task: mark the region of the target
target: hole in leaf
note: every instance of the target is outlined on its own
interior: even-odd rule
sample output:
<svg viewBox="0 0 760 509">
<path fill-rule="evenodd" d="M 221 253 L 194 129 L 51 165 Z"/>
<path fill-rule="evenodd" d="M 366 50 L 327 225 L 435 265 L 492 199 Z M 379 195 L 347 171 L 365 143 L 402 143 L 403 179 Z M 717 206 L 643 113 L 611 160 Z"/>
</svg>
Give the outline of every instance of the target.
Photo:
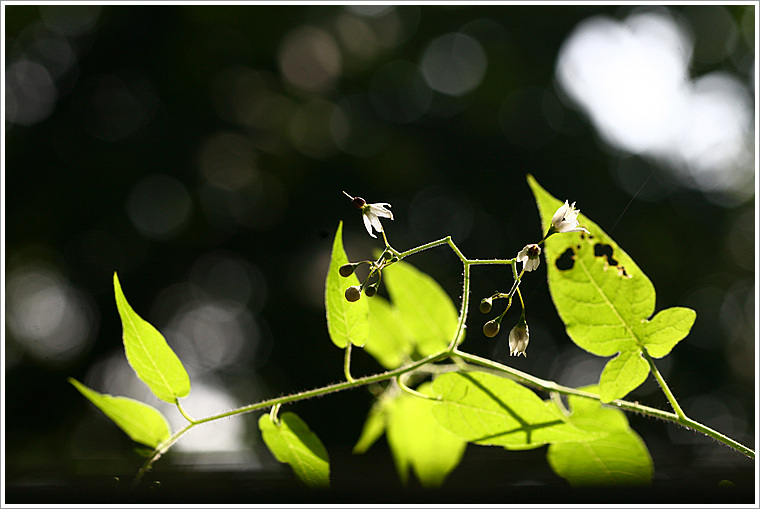
<svg viewBox="0 0 760 509">
<path fill-rule="evenodd" d="M 571 248 L 567 248 L 563 254 L 556 260 L 555 264 L 559 270 L 570 270 L 574 265 L 574 252 Z"/>
<path fill-rule="evenodd" d="M 594 255 L 598 257 L 605 257 L 609 266 L 617 266 L 618 264 L 617 260 L 614 259 L 612 255 L 613 251 L 611 245 L 598 243 L 594 245 Z"/>
</svg>

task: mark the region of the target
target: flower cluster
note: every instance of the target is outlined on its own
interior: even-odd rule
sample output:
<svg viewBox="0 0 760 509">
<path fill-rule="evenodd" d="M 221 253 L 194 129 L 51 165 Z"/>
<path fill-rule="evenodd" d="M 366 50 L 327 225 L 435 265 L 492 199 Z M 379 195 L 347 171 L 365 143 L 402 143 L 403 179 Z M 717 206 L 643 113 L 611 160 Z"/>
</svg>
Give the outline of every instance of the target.
<svg viewBox="0 0 760 509">
<path fill-rule="evenodd" d="M 480 304 L 480 311 L 485 314 L 491 311 L 493 304 L 493 300 L 503 298 L 507 299 L 506 309 L 497 317 L 485 323 L 483 327 L 483 334 L 488 337 L 494 337 L 499 333 L 501 321 L 511 305 L 513 296 L 517 291 L 519 297 L 519 285 L 524 273 L 536 270 L 540 266 L 541 243 L 552 234 L 557 233 L 584 232 L 589 233 L 587 229 L 579 225 L 578 216 L 580 212 L 575 206 L 575 201 L 571 204 L 566 201 L 552 216 L 551 224 L 544 238 L 537 244 L 528 244 L 519 251 L 515 258 L 515 263 L 522 263 L 522 270 L 518 277 L 515 271 L 516 280 L 510 292 L 504 294 L 498 292 L 491 296 L 483 299 Z M 526 351 L 529 341 L 529 330 L 525 318 L 524 305 L 519 322 L 510 330 L 509 339 L 510 355 L 520 355 L 527 356 Z"/>
<path fill-rule="evenodd" d="M 345 298 L 350 302 L 354 302 L 360 299 L 362 291 L 369 297 L 375 296 L 382 277 L 382 269 L 398 260 L 396 254 L 386 242 L 386 248 L 377 261 L 366 260 L 359 262 L 345 264 L 339 268 L 339 274 L 343 277 L 349 277 L 360 264 L 370 264 L 370 271 L 362 284 L 348 287 L 345 292 Z M 364 224 L 371 237 L 376 238 L 372 230 L 385 234 L 379 218 L 382 217 L 394 220 L 392 212 L 388 209 L 391 205 L 387 203 L 381 203 L 367 204 L 362 197 L 353 197 L 344 191 L 343 192 L 361 212 Z M 376 275 L 377 279 L 370 283 L 371 278 Z"/>
<path fill-rule="evenodd" d="M 511 305 L 513 297 L 517 292 L 523 307 L 519 322 L 510 330 L 509 337 L 510 356 L 527 356 L 526 351 L 529 341 L 529 331 L 525 316 L 525 309 L 519 291 L 519 285 L 524 273 L 536 270 L 540 264 L 541 244 L 551 235 L 558 233 L 583 232 L 589 233 L 585 227 L 579 225 L 578 216 L 580 212 L 575 206 L 575 201 L 571 204 L 566 200 L 553 216 L 548 230 L 539 243 L 528 244 L 520 250 L 514 259 L 514 263 L 522 263 L 522 269 L 518 277 L 514 265 L 513 269 L 516 279 L 512 289 L 506 294 L 498 292 L 489 297 L 482 299 L 479 308 L 484 315 L 491 311 L 495 299 L 507 298 L 507 308 L 497 317 L 485 323 L 483 327 L 483 334 L 488 337 L 494 337 L 499 333 L 501 322 Z M 363 263 L 370 264 L 369 274 L 361 285 L 349 287 L 344 294 L 348 301 L 354 302 L 360 299 L 362 291 L 369 297 L 375 295 L 381 279 L 383 268 L 398 261 L 397 252 L 393 250 L 387 242 L 380 218 L 394 219 L 388 203 L 378 203 L 368 204 L 362 197 L 353 197 L 344 191 L 344 193 L 361 212 L 363 221 L 369 235 L 376 238 L 373 230 L 382 234 L 386 244 L 386 248 L 378 260 L 344 264 L 339 270 L 340 276 L 347 277 L 354 273 L 357 266 Z M 369 284 L 370 279 L 376 275 L 377 280 Z"/>
</svg>

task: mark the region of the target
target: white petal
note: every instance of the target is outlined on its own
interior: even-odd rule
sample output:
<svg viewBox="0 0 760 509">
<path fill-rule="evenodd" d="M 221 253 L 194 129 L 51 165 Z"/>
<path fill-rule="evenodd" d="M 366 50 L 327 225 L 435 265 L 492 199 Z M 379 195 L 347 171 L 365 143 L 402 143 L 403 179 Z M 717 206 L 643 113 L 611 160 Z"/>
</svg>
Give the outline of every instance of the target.
<svg viewBox="0 0 760 509">
<path fill-rule="evenodd" d="M 369 209 L 371 212 L 373 214 L 380 217 L 384 217 L 393 220 L 393 215 L 391 211 L 386 208 L 392 206 L 387 203 L 376 203 L 374 204 L 369 204 Z"/>
<path fill-rule="evenodd" d="M 373 227 L 374 227 L 376 231 L 380 232 L 384 231 L 381 223 L 379 219 L 376 215 L 371 215 L 369 218 Z"/>
<path fill-rule="evenodd" d="M 365 226 L 370 236 L 374 238 L 377 238 L 375 234 L 373 233 L 372 228 L 372 224 L 367 214 L 363 213 L 362 216 Z"/>
<path fill-rule="evenodd" d="M 567 199 L 564 204 L 556 211 L 552 219 L 552 224 L 556 227 L 564 218 L 565 214 L 569 208 Z"/>
</svg>

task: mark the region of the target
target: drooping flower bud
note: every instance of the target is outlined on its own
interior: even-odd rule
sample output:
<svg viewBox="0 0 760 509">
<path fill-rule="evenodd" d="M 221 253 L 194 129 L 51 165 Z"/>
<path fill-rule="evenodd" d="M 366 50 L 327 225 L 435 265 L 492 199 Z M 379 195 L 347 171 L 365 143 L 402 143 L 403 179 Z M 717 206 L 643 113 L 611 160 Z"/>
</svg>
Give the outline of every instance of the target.
<svg viewBox="0 0 760 509">
<path fill-rule="evenodd" d="M 366 287 L 364 291 L 367 297 L 373 297 L 377 292 L 377 286 L 378 285 L 374 284 L 367 287 Z"/>
<path fill-rule="evenodd" d="M 500 325 L 495 319 L 485 323 L 483 327 L 483 332 L 485 336 L 490 338 L 495 336 L 499 333 Z"/>
<path fill-rule="evenodd" d="M 358 301 L 361 296 L 361 288 L 358 286 L 351 286 L 345 290 L 345 298 L 350 302 L 354 302 Z"/>
<path fill-rule="evenodd" d="M 339 274 L 343 277 L 349 277 L 354 271 L 357 265 L 358 264 L 349 263 L 348 264 L 342 265 L 339 269 Z"/>
<path fill-rule="evenodd" d="M 527 348 L 529 341 L 529 335 L 527 323 L 525 321 L 522 317 L 520 321 L 510 332 L 509 338 L 510 354 L 511 355 L 519 356 L 521 354 L 527 358 L 525 351 Z"/>
<path fill-rule="evenodd" d="M 483 299 L 482 299 L 479 306 L 479 309 L 481 313 L 486 314 L 490 312 L 492 308 L 492 297 L 488 297 Z"/>
</svg>

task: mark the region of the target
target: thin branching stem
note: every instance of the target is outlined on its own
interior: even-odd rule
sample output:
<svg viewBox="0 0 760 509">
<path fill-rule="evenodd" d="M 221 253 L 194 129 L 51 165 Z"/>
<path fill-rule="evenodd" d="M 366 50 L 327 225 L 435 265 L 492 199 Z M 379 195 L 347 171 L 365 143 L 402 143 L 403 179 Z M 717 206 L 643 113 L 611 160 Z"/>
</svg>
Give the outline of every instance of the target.
<svg viewBox="0 0 760 509">
<path fill-rule="evenodd" d="M 354 379 L 350 373 L 351 344 L 347 344 L 344 362 L 345 381 L 311 390 L 269 399 L 199 419 L 194 419 L 187 415 L 177 401 L 177 407 L 189 423 L 160 444 L 138 472 L 134 482 L 136 484 L 158 459 L 186 433 L 195 426 L 229 417 L 248 413 L 271 407 L 278 409 L 282 405 L 395 379 L 403 391 L 428 399 L 433 399 L 405 385 L 404 376 L 418 370 L 431 371 L 432 364 L 449 358 L 455 363 L 439 367 L 444 371 L 461 370 L 478 370 L 510 378 L 522 384 L 547 392 L 554 397 L 559 394 L 576 396 L 595 400 L 606 406 L 670 421 L 705 434 L 754 460 L 755 454 L 753 450 L 718 432 L 687 417 L 681 408 L 656 367 L 651 357 L 644 348 L 643 353 L 654 375 L 676 413 L 669 412 L 620 399 L 602 403 L 599 395 L 589 392 L 563 386 L 551 381 L 547 381 L 494 361 L 461 351 L 459 347 L 464 339 L 470 298 L 470 267 L 474 265 L 511 265 L 514 283 L 506 297 L 511 301 L 516 292 L 524 307 L 519 289 L 525 270 L 517 274 L 516 259 L 467 259 L 449 236 L 405 251 L 398 251 L 389 244 L 384 232 L 382 232 L 386 250 L 396 256 L 399 260 L 441 245 L 448 245 L 463 264 L 462 298 L 456 332 L 446 350 L 386 372 Z"/>
</svg>

